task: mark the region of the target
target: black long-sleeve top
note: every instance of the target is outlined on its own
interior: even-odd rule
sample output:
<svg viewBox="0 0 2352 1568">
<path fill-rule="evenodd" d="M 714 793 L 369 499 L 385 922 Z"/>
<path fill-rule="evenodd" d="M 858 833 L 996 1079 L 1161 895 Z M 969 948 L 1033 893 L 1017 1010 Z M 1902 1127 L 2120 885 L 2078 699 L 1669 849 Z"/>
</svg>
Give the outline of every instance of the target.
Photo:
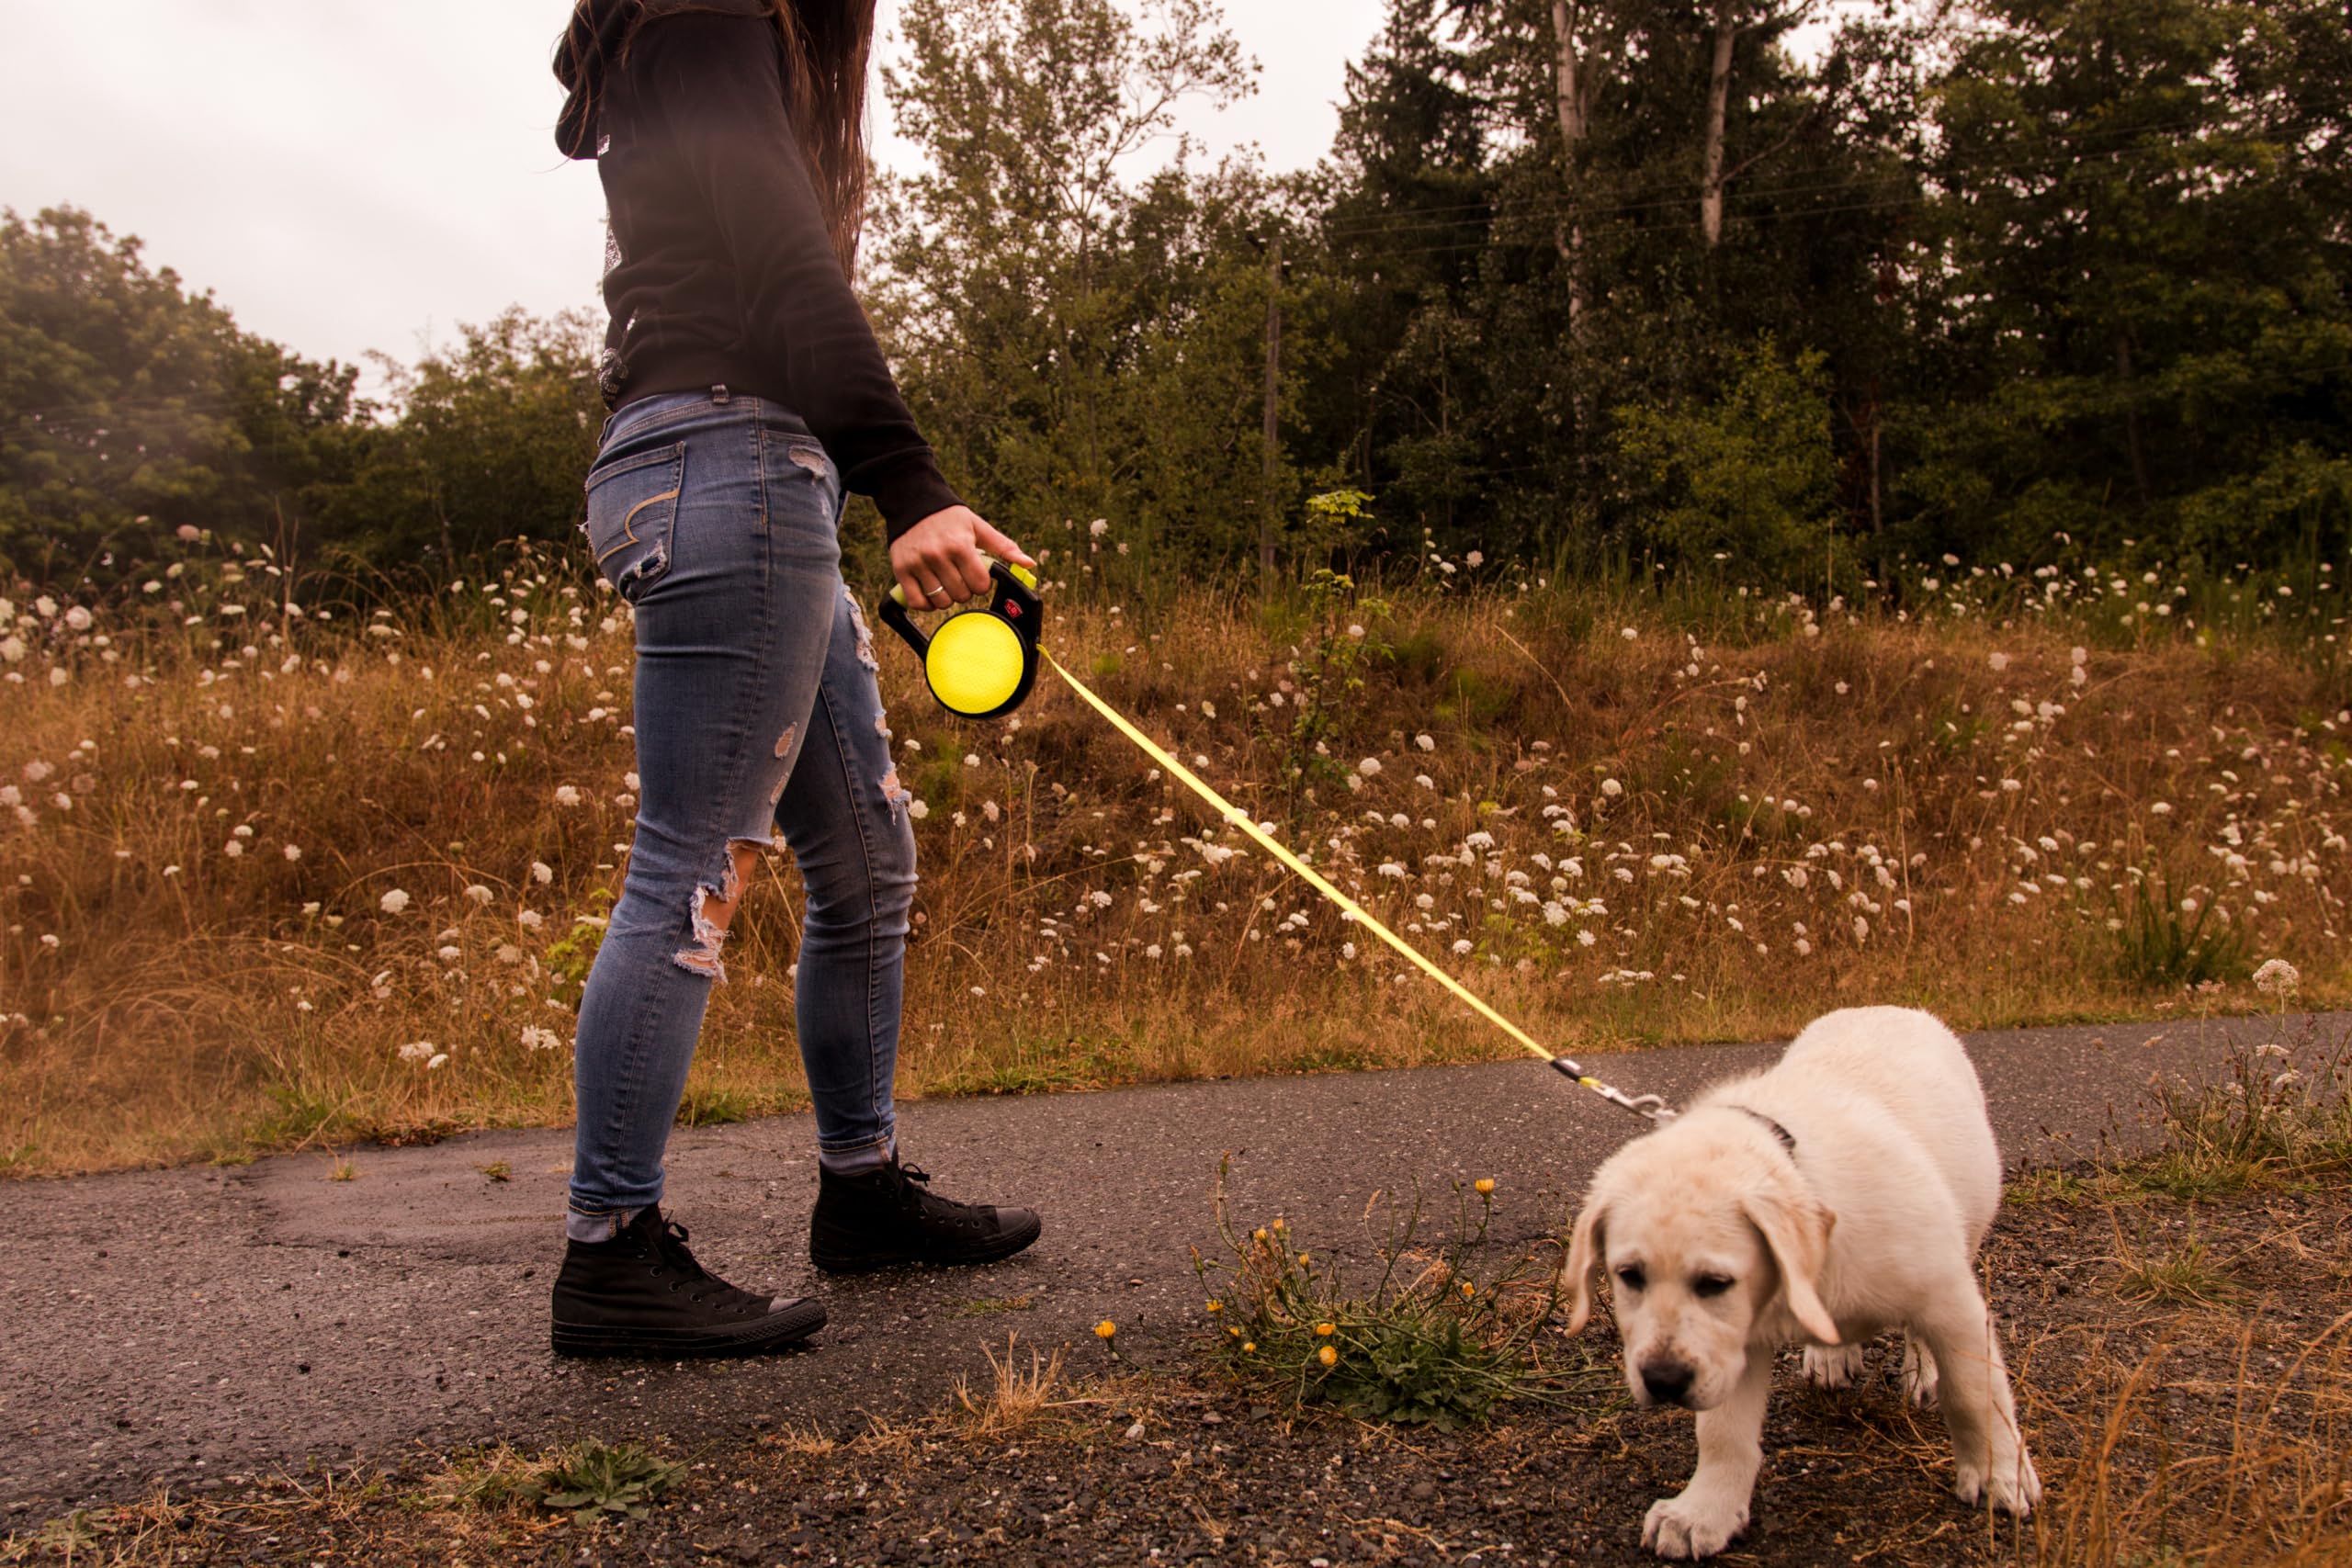
<svg viewBox="0 0 2352 1568">
<path fill-rule="evenodd" d="M 764 0 L 594 0 L 576 16 L 556 69 L 571 94 L 557 136 L 568 156 L 595 158 L 608 205 L 611 243 L 603 290 L 612 317 L 602 375 L 605 401 L 614 408 L 659 393 L 725 387 L 774 400 L 800 417 L 831 454 L 847 491 L 873 497 L 893 539 L 928 514 L 958 503 L 905 406 L 863 310 L 835 256 L 822 207 L 786 111 L 777 33 Z"/>
</svg>

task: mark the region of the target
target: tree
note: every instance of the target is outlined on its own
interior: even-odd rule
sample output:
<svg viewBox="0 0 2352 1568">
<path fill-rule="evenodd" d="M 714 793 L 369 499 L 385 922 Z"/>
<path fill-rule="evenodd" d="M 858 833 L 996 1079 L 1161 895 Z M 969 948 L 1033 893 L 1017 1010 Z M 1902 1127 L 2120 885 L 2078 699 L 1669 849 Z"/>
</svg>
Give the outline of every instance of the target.
<svg viewBox="0 0 2352 1568">
<path fill-rule="evenodd" d="M 458 344 L 407 367 L 385 361 L 400 418 L 369 434 L 350 481 L 328 509 L 332 535 L 351 557 L 377 570 L 401 575 L 427 566 L 443 577 L 510 538 L 569 541 L 584 515 L 583 484 L 605 414 L 595 370 L 602 324 L 581 310 L 538 319 L 513 308 L 487 322 L 460 326 Z"/>
<path fill-rule="evenodd" d="M 356 415 L 353 368 L 309 361 L 243 332 L 209 295 L 187 292 L 174 271 L 151 269 L 136 237 L 118 237 L 85 211 L 61 207 L 25 220 L 12 210 L 0 215 L 0 570 L 46 583 L 111 585 L 150 562 L 165 535 L 185 526 L 260 540 L 298 533 L 320 486 L 333 481 L 342 453 L 329 435 Z"/>
<path fill-rule="evenodd" d="M 2346 454 L 2352 411 L 2352 306 L 2346 297 L 2345 41 L 2314 4 L 2242 5 L 2206 0 L 1998 0 L 1938 86 L 1934 106 L 1942 148 L 1929 165 L 1939 267 L 1925 404 L 1906 411 L 1918 450 L 1906 488 L 1935 536 L 1979 551 L 2033 556 L 2059 531 L 2095 549 L 2179 546 L 2219 566 L 2324 543 L 2340 549 L 2351 523 L 2325 476 Z"/>
<path fill-rule="evenodd" d="M 913 0 L 901 18 L 907 61 L 883 75 L 902 131 L 927 154 L 928 169 L 884 186 L 878 209 L 875 302 L 915 413 L 956 477 L 1017 536 L 1099 514 L 1116 520 L 1124 538 L 1226 558 L 1252 529 L 1261 445 L 1242 422 L 1257 406 L 1270 190 L 1246 164 L 1195 172 L 1191 143 L 1174 131 L 1174 107 L 1189 96 L 1222 104 L 1251 89 L 1253 73 L 1208 0 L 1157 0 L 1138 22 L 1111 0 Z M 1169 154 L 1157 173 L 1138 166 L 1155 148 Z"/>
<path fill-rule="evenodd" d="M 1671 564 L 1710 570 L 1709 562 L 1733 561 L 1743 577 L 1781 586 L 1801 581 L 1822 563 L 1833 529 L 1835 466 L 1825 355 L 1815 350 L 1786 357 L 1768 336 L 1739 354 L 1722 394 L 1667 409 L 1635 405 L 1620 411 L 1616 442 L 1629 481 L 1653 517 L 1649 539 Z"/>
</svg>

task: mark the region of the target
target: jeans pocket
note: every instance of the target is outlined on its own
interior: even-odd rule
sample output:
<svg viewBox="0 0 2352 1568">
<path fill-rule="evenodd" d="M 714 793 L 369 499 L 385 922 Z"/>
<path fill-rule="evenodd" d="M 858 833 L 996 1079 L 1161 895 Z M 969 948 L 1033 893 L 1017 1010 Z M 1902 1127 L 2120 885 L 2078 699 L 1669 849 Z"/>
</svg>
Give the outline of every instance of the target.
<svg viewBox="0 0 2352 1568">
<path fill-rule="evenodd" d="M 596 568 L 625 602 L 634 604 L 670 570 L 678 502 L 682 491 L 685 445 L 680 443 L 603 464 L 592 469 L 586 483 L 587 516 L 582 527 L 591 545 Z"/>
</svg>

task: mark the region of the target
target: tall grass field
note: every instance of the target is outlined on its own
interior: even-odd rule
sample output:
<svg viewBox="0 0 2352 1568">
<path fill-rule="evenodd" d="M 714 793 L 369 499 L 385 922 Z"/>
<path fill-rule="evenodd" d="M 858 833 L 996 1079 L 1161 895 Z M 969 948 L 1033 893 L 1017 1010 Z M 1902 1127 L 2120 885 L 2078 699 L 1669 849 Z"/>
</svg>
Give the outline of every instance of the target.
<svg viewBox="0 0 2352 1568">
<path fill-rule="evenodd" d="M 1466 985 L 1563 1051 L 1781 1034 L 1840 1002 L 1914 1002 L 1966 1027 L 2256 1005 L 2254 964 L 2286 957 L 2316 1003 L 2343 998 L 2351 715 L 2330 578 L 2236 576 L 2191 586 L 2140 572 L 1922 567 L 1849 599 L 1707 584 L 1571 583 L 1472 560 L 1374 585 L 1321 575 L 1268 598 L 1074 566 L 1049 592 L 1048 643 L 1074 671 Z M 568 558 L 518 551 L 497 574 L 385 608 L 309 601 L 269 562 L 193 541 L 185 559 L 123 603 L 0 600 L 0 1165 L 26 1176 L 569 1119 L 575 1002 L 628 863 L 634 805 L 628 611 Z M 1119 1083 L 1510 1057 L 1513 1047 L 1273 863 L 1047 677 L 1017 716 L 987 725 L 952 720 L 922 692 L 914 659 L 885 640 L 882 674 L 922 857 L 899 1082 L 905 1096 L 1073 1090 Z M 728 1121 L 805 1104 L 789 984 L 802 895 L 780 848 L 738 915 L 681 1119 Z"/>
</svg>

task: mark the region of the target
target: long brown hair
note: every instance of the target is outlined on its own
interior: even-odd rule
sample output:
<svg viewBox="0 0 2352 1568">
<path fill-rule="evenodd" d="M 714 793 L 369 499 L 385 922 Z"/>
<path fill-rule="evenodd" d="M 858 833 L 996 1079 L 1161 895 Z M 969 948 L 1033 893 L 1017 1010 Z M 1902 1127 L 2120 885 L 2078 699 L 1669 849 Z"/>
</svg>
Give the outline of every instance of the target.
<svg viewBox="0 0 2352 1568">
<path fill-rule="evenodd" d="M 853 276 L 865 206 L 868 168 L 865 137 L 866 83 L 876 0 L 760 0 L 770 12 L 778 36 L 784 106 L 822 207 L 831 244 L 845 276 Z M 555 73 L 570 95 L 558 126 L 558 145 L 569 157 L 591 158 L 600 150 L 596 118 L 606 55 L 625 52 L 628 39 L 643 13 L 657 8 L 664 15 L 700 11 L 743 15 L 742 5 L 695 4 L 695 0 L 576 0 L 572 20 L 558 47 Z"/>
<path fill-rule="evenodd" d="M 781 54 L 786 110 L 824 209 L 834 251 L 845 276 L 854 277 L 867 193 L 868 160 L 865 141 L 866 85 L 876 0 L 770 0 L 783 44 Z"/>
</svg>

